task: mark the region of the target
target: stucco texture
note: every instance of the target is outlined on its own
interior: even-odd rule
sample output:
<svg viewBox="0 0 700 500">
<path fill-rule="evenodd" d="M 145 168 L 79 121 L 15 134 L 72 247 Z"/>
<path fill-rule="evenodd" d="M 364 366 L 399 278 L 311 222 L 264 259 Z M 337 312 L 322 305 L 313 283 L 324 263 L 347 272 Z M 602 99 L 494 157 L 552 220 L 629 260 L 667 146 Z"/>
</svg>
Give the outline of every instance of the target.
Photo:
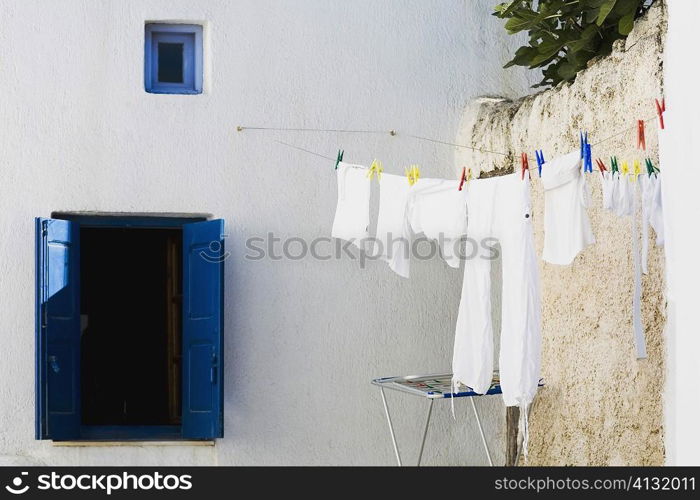
<svg viewBox="0 0 700 500">
<path fill-rule="evenodd" d="M 542 374 L 546 384 L 539 394 L 531 412 L 528 465 L 661 465 L 664 461 L 663 429 L 664 343 L 662 335 L 665 319 L 663 252 L 650 241 L 649 274 L 643 277 L 642 311 L 649 358 L 636 360 L 632 330 L 633 259 L 630 217 L 622 218 L 602 209 L 601 178 L 596 172 L 587 176 L 592 192 L 592 207 L 588 210 L 597 242 L 583 251 L 569 267 L 540 262 L 542 295 L 543 343 Z M 578 130 L 588 130 L 594 158 L 603 158 L 609 166 L 610 155 L 616 155 L 620 162 L 650 156 L 658 166 L 658 146 L 655 120 L 647 124 L 647 153 L 636 149 L 636 120 L 655 117 L 654 99 L 662 95 L 662 58 L 665 23 L 664 5 L 658 4 L 639 22 L 625 42 L 619 42 L 610 56 L 595 61 L 571 83 L 520 100 L 482 99 L 475 101 L 466 111 L 459 140 L 494 151 L 532 152 L 543 148 L 546 160 L 578 148 Z M 457 154 L 458 162 L 488 171 L 497 168 L 512 168 L 515 159 L 464 150 Z M 535 236 L 539 256 L 543 246 L 543 190 L 535 168 L 532 189 Z M 624 133 L 608 138 L 622 129 Z"/>
</svg>

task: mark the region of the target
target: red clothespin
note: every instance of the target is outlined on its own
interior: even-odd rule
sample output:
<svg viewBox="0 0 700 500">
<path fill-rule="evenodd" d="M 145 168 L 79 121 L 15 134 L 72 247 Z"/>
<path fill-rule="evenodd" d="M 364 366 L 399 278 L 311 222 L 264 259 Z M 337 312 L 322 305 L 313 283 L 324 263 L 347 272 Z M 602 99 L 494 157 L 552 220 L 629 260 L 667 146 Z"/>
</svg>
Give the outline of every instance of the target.
<svg viewBox="0 0 700 500">
<path fill-rule="evenodd" d="M 665 104 L 665 98 L 662 98 L 661 104 L 658 99 L 655 99 L 656 108 L 660 126 L 661 129 L 665 129 L 663 114 L 664 113 L 666 109 Z"/>
<path fill-rule="evenodd" d="M 604 163 L 600 158 L 596 159 L 596 163 L 600 171 L 600 172 L 602 176 L 604 172 L 608 170 L 607 169 Z"/>
<path fill-rule="evenodd" d="M 523 152 L 521 155 L 521 180 L 525 179 L 524 178 L 525 172 L 527 169 L 529 172 L 529 167 L 528 158 L 527 154 Z"/>
<path fill-rule="evenodd" d="M 645 135 L 645 125 L 644 120 L 638 120 L 638 124 L 637 128 L 638 132 L 637 137 L 637 147 L 646 150 Z"/>
<path fill-rule="evenodd" d="M 464 183 L 465 183 L 466 179 L 466 167 L 463 167 L 461 175 L 459 184 L 458 191 L 462 191 Z"/>
</svg>

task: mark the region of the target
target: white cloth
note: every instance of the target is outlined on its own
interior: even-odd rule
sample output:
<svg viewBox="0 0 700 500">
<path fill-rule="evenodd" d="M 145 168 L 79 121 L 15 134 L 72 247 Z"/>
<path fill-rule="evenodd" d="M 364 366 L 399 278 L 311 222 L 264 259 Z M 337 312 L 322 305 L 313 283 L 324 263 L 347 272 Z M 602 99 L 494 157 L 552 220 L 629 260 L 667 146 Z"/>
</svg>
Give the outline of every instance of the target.
<svg viewBox="0 0 700 500">
<path fill-rule="evenodd" d="M 580 153 L 578 150 L 547 162 L 542 171 L 542 180 L 545 202 L 544 223 L 545 233 L 544 237 L 543 260 L 553 264 L 566 265 L 570 264 L 579 252 L 595 241 L 586 209 L 589 204 L 590 193 L 585 177 L 581 169 L 581 162 Z"/>
<path fill-rule="evenodd" d="M 632 235 L 632 247 L 634 267 L 633 313 L 633 328 L 634 342 L 637 359 L 643 359 L 647 358 L 646 343 L 642 321 L 641 306 L 642 278 L 642 271 L 638 232 L 637 227 L 637 215 L 639 204 L 639 196 L 637 188 L 638 181 L 629 181 L 632 198 L 632 225 L 631 229 Z"/>
<path fill-rule="evenodd" d="M 426 238 L 437 241 L 443 258 L 450 267 L 459 268 L 460 262 L 460 256 L 459 247 L 461 239 L 466 233 L 467 227 L 467 190 L 458 191 L 459 181 L 439 179 L 421 179 L 411 190 L 408 198 L 406 214 L 413 234 L 422 233 Z"/>
<path fill-rule="evenodd" d="M 618 172 L 614 173 L 607 171 L 602 173 L 602 182 L 603 208 L 607 210 L 615 210 L 617 191 L 617 179 L 619 176 Z"/>
<path fill-rule="evenodd" d="M 616 186 L 615 213 L 619 216 L 628 216 L 633 214 L 634 204 L 634 197 L 635 187 L 632 183 L 634 182 L 633 177 L 634 174 L 626 174 L 617 176 Z"/>
<path fill-rule="evenodd" d="M 505 176 L 470 181 L 467 197 L 468 222 L 467 236 L 483 245 L 487 238 L 495 238 L 499 241 L 502 267 L 501 332 L 499 361 L 500 381 L 506 406 L 520 405 L 522 412 L 532 400 L 537 390 L 540 373 L 541 316 L 538 268 L 532 229 L 528 180 L 522 181 L 518 173 Z M 491 293 L 491 268 L 494 261 L 490 252 L 485 251 L 465 261 L 464 278 L 455 335 L 453 358 L 453 386 L 465 385 L 481 395 L 488 390 L 493 374 L 493 335 Z"/>
<path fill-rule="evenodd" d="M 654 228 L 656 235 L 656 242 L 657 246 L 663 244 L 663 230 L 662 209 L 660 195 L 660 181 L 656 173 L 651 175 L 640 175 L 642 194 L 642 244 L 641 267 L 644 274 L 648 274 L 648 258 L 649 228 L 650 224 Z"/>
<path fill-rule="evenodd" d="M 663 207 L 661 192 L 661 185 L 662 179 L 659 174 L 653 174 L 650 176 L 644 173 L 640 178 L 642 185 L 642 213 L 645 235 L 648 230 L 648 224 L 654 229 L 656 236 L 655 242 L 658 247 L 664 244 Z"/>
<path fill-rule="evenodd" d="M 367 167 L 340 162 L 337 171 L 338 197 L 336 211 L 332 229 L 332 237 L 350 241 L 362 250 L 363 241 L 368 237 L 370 192 L 370 179 L 366 177 Z"/>
<path fill-rule="evenodd" d="M 410 251 L 415 235 L 422 233 L 426 238 L 438 241 L 443 258 L 452 267 L 459 267 L 460 256 L 458 250 L 459 241 L 466 231 L 466 191 L 458 191 L 459 181 L 428 178 L 419 179 L 417 183 L 410 187 L 405 176 L 384 174 L 380 181 L 380 204 L 376 238 L 379 257 L 388 262 L 390 269 L 406 279 L 410 274 Z"/>
<path fill-rule="evenodd" d="M 410 236 L 406 229 L 406 209 L 407 199 L 411 188 L 405 176 L 401 176 L 383 173 L 379 183 L 380 197 L 379 212 L 377 226 L 375 254 L 388 262 L 390 268 L 399 275 L 407 278 L 409 274 L 409 256 Z"/>
</svg>

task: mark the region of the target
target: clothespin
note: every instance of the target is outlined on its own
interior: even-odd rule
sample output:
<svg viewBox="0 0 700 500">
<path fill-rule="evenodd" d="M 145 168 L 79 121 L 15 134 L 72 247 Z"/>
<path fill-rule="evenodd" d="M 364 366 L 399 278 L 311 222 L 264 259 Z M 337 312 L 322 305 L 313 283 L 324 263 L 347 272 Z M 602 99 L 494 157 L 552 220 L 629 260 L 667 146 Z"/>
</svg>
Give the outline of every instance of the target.
<svg viewBox="0 0 700 500">
<path fill-rule="evenodd" d="M 638 134 L 637 135 L 637 145 L 638 149 L 646 150 L 645 135 L 645 125 L 644 120 L 638 120 L 637 125 Z"/>
<path fill-rule="evenodd" d="M 621 175 L 628 175 L 629 173 L 629 167 L 628 162 L 624 161 L 622 164 L 620 172 L 621 172 Z"/>
<path fill-rule="evenodd" d="M 464 184 L 467 179 L 466 178 L 466 173 L 467 167 L 463 167 L 460 178 L 459 186 L 458 187 L 458 191 L 462 191 L 463 187 Z"/>
<path fill-rule="evenodd" d="M 339 164 L 343 159 L 344 154 L 344 150 L 338 150 L 337 159 L 336 158 L 335 169 L 337 170 Z"/>
<path fill-rule="evenodd" d="M 383 167 L 382 162 L 375 159 L 372 163 L 367 173 L 367 177 L 371 180 L 373 176 L 376 176 L 378 181 L 381 180 L 381 176 L 383 172 Z"/>
<path fill-rule="evenodd" d="M 592 157 L 591 146 L 587 141 L 585 145 L 584 166 L 584 172 L 588 172 L 592 173 L 593 169 L 592 162 Z"/>
<path fill-rule="evenodd" d="M 650 178 L 652 174 L 657 175 L 659 171 L 659 169 L 655 166 L 650 158 L 646 158 L 645 162 L 647 170 L 649 176 Z"/>
<path fill-rule="evenodd" d="M 635 159 L 633 163 L 633 174 L 634 176 L 632 180 L 636 181 L 638 176 L 641 174 L 641 165 L 639 160 Z"/>
<path fill-rule="evenodd" d="M 607 170 L 607 169 L 603 161 L 599 158 L 597 160 L 596 158 L 596 163 L 602 176 Z"/>
<path fill-rule="evenodd" d="M 619 171 L 618 162 L 616 156 L 611 156 L 611 171 L 613 174 L 617 172 L 619 175 Z"/>
<path fill-rule="evenodd" d="M 535 152 L 538 169 L 538 174 L 541 178 L 542 174 L 542 167 L 545 162 L 542 150 L 536 150 Z"/>
<path fill-rule="evenodd" d="M 521 152 L 521 180 L 525 179 L 524 178 L 525 172 L 527 169 L 529 172 L 529 165 L 528 158 L 527 154 L 523 152 L 522 154 Z"/>
<path fill-rule="evenodd" d="M 417 183 L 420 177 L 420 173 L 419 169 L 417 165 L 411 165 L 410 167 L 406 167 L 405 170 L 409 185 L 412 186 Z"/>
<path fill-rule="evenodd" d="M 661 129 L 665 129 L 663 114 L 664 113 L 666 109 L 665 104 L 665 98 L 662 98 L 661 104 L 658 99 L 655 99 L 655 103 L 659 120 L 659 124 Z"/>
<path fill-rule="evenodd" d="M 583 161 L 584 172 L 592 172 L 592 167 L 591 146 L 588 141 L 588 135 L 587 131 L 585 132 L 580 132 L 580 156 Z"/>
</svg>

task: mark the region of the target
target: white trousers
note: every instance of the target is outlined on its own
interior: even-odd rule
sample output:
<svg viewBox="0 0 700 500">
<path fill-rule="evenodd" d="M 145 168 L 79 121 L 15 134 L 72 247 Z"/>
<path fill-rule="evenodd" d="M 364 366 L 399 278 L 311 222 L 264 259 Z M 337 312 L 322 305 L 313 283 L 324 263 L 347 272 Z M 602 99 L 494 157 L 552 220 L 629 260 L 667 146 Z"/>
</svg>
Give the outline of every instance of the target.
<svg viewBox="0 0 700 500">
<path fill-rule="evenodd" d="M 506 406 L 526 406 L 534 399 L 540 376 L 541 349 L 539 276 L 533 236 L 528 179 L 521 180 L 519 173 L 505 176 L 469 181 L 467 197 L 468 224 L 467 235 L 471 241 L 476 241 L 481 249 L 476 256 L 465 261 L 464 277 L 455 337 L 453 360 L 454 383 L 470 387 L 476 392 L 482 394 L 488 390 L 493 374 L 493 315 L 491 270 L 499 262 L 490 257 L 491 253 L 482 249 L 493 239 L 499 240 L 502 268 L 501 330 L 499 363 L 500 381 Z"/>
</svg>

